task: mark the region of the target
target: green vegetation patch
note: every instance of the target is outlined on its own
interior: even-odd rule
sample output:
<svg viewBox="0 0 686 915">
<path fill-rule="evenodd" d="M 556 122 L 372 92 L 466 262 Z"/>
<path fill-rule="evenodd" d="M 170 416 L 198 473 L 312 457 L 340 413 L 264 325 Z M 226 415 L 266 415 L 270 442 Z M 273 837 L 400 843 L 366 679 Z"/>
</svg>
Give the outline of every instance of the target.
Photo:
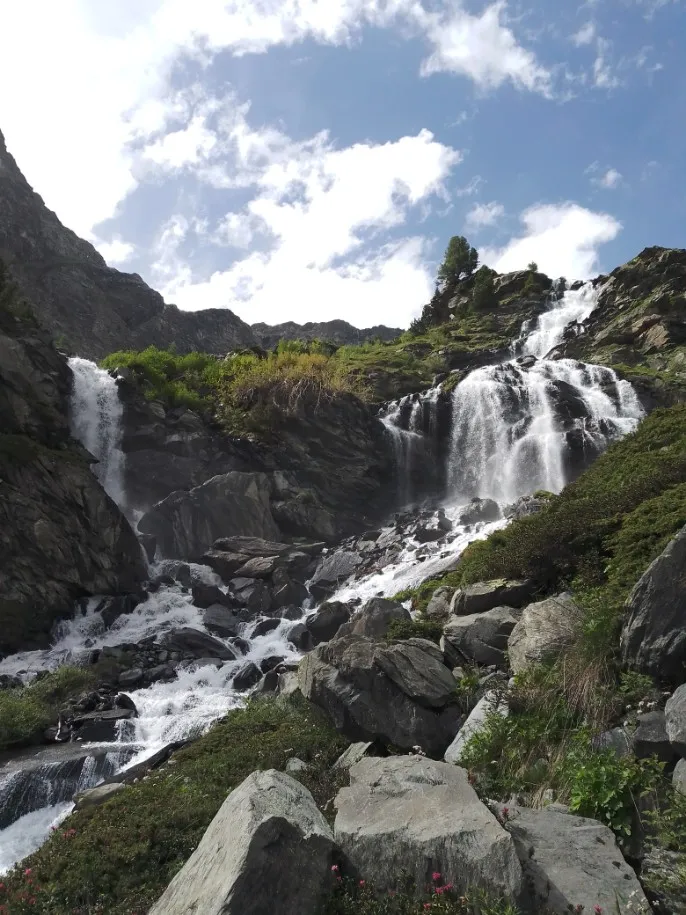
<svg viewBox="0 0 686 915">
<path fill-rule="evenodd" d="M 28 745 L 39 741 L 44 730 L 57 722 L 59 708 L 67 699 L 76 695 L 93 684 L 94 680 L 93 674 L 88 670 L 65 666 L 24 687 L 0 690 L 0 750 Z"/>
<path fill-rule="evenodd" d="M 329 768 L 349 743 L 335 731 L 317 710 L 303 701 L 262 701 L 251 702 L 245 709 L 234 712 L 188 748 L 174 755 L 175 764 L 124 790 L 97 809 L 79 811 L 68 818 L 46 844 L 6 878 L 10 901 L 26 891 L 26 867 L 31 869 L 31 892 L 35 901 L 30 911 L 45 915 L 93 915 L 104 912 L 110 915 L 128 915 L 146 912 L 194 850 L 229 792 L 255 770 L 274 768 L 283 770 L 288 758 L 295 756 L 310 764 L 310 771 L 298 775 L 322 809 L 341 786 Z"/>
</svg>

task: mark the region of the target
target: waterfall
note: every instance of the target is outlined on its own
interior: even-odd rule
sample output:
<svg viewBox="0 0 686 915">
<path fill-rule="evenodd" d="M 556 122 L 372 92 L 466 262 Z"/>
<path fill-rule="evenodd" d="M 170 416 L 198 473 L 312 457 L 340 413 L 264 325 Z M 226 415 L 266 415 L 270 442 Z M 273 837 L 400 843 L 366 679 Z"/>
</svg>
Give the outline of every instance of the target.
<svg viewBox="0 0 686 915">
<path fill-rule="evenodd" d="M 105 371 L 89 360 L 75 357 L 68 360 L 74 378 L 71 408 L 72 433 L 99 462 L 94 468 L 94 472 L 108 494 L 121 508 L 125 503 L 123 474 L 124 466 L 124 457 L 121 447 L 123 406 L 120 400 L 115 380 Z"/>
<path fill-rule="evenodd" d="M 539 489 L 559 492 L 575 471 L 582 469 L 612 441 L 633 430 L 644 413 L 631 384 L 620 380 L 612 369 L 567 360 L 551 360 L 544 358 L 561 340 L 567 325 L 585 320 L 597 305 L 598 293 L 589 283 L 579 289 L 567 293 L 539 318 L 534 329 L 522 341 L 522 358 L 472 371 L 454 391 L 451 443 L 448 464 L 448 480 L 450 497 L 461 503 L 475 497 L 491 498 L 504 505 Z"/>
<path fill-rule="evenodd" d="M 612 369 L 563 359 L 557 360 L 545 358 L 561 342 L 566 327 L 585 321 L 597 305 L 599 292 L 589 283 L 550 301 L 550 307 L 534 321 L 525 321 L 507 362 L 474 370 L 452 391 L 450 422 L 439 422 L 438 402 L 448 400 L 439 386 L 421 394 L 409 395 L 389 405 L 381 418 L 393 441 L 399 477 L 399 502 L 404 505 L 411 501 L 414 480 L 421 471 L 425 445 L 448 438 L 447 446 L 433 449 L 445 454 L 446 491 L 451 502 L 463 503 L 473 498 L 491 498 L 503 505 L 541 489 L 558 493 L 568 481 L 616 439 L 633 430 L 644 413 L 631 384 L 620 380 Z"/>
</svg>

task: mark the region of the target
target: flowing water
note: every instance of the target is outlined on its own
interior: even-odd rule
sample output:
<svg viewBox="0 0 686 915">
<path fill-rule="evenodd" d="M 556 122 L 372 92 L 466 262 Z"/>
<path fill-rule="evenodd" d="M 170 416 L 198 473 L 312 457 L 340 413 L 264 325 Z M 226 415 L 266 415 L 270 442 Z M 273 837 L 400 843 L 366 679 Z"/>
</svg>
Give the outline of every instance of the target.
<svg viewBox="0 0 686 915">
<path fill-rule="evenodd" d="M 344 582 L 332 599 L 345 600 L 390 596 L 452 566 L 467 544 L 506 524 L 504 520 L 467 526 L 459 525 L 459 507 L 474 496 L 494 498 L 503 504 L 541 488 L 559 492 L 567 478 L 570 449 L 599 453 L 609 441 L 633 429 L 643 412 L 631 387 L 608 369 L 565 360 L 553 361 L 542 358 L 559 342 L 566 324 L 586 318 L 598 300 L 593 288 L 586 286 L 556 303 L 520 341 L 520 352 L 530 359 L 523 364 L 516 360 L 472 372 L 453 392 L 444 471 L 447 484 L 446 513 L 455 527 L 443 542 L 422 544 L 409 537 L 399 551 L 370 573 Z M 115 744 L 77 745 L 91 761 L 51 758 L 40 764 L 0 768 L 0 803 L 12 801 L 11 823 L 0 830 L 0 874 L 39 846 L 54 826 L 72 810 L 72 793 L 96 784 L 113 771 L 136 764 L 171 742 L 201 733 L 225 712 L 244 703 L 246 695 L 231 688 L 236 672 L 247 662 L 278 656 L 295 661 L 299 655 L 287 638 L 294 621 L 282 620 L 277 629 L 263 636 L 252 637 L 257 620 L 252 620 L 238 633 L 249 643 L 246 656 L 218 667 L 193 665 L 179 672 L 176 679 L 129 691 L 140 716 L 123 724 Z M 193 605 L 192 596 L 177 584 L 163 586 L 107 630 L 93 598 L 74 619 L 61 624 L 51 649 L 20 653 L 0 661 L 0 672 L 26 678 L 68 662 L 82 663 L 94 649 L 131 643 L 185 626 L 205 632 L 201 610 Z M 74 434 L 98 460 L 93 469 L 109 495 L 123 508 L 126 503 L 123 481 L 124 459 L 120 448 L 122 411 L 115 380 L 88 360 L 70 359 L 74 380 L 72 419 Z M 440 434 L 439 406 L 440 386 L 393 403 L 380 418 L 393 440 L 399 472 L 398 503 L 407 505 L 412 499 L 413 478 L 435 459 L 435 444 Z M 225 587 L 208 567 L 190 564 L 192 579 Z M 172 568 L 163 562 L 151 567 L 151 576 Z M 380 536 L 393 538 L 391 525 Z M 314 611 L 306 604 L 303 615 Z"/>
</svg>

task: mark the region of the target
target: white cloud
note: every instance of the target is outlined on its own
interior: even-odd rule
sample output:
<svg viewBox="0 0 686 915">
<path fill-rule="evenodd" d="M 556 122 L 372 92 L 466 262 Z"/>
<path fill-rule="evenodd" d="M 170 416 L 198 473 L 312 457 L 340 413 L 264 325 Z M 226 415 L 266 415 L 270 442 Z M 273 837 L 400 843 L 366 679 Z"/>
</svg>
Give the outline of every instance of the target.
<svg viewBox="0 0 686 915">
<path fill-rule="evenodd" d="M 425 75 L 445 71 L 463 74 L 470 77 L 481 89 L 496 89 L 508 80 L 518 88 L 551 95 L 551 73 L 539 63 L 534 54 L 519 45 L 513 33 L 504 22 L 505 3 L 500 0 L 490 5 L 479 15 L 473 15 L 461 8 L 440 14 L 420 12 L 418 19 L 423 20 L 425 31 L 435 49 L 421 67 Z"/>
<path fill-rule="evenodd" d="M 584 172 L 590 175 L 591 183 L 600 188 L 611 190 L 618 188 L 623 183 L 623 176 L 616 168 L 610 167 L 601 169 L 599 162 L 593 162 Z"/>
<path fill-rule="evenodd" d="M 481 89 L 494 89 L 509 79 L 520 89 L 547 93 L 548 75 L 532 53 L 522 48 L 504 21 L 504 2 L 489 5 L 481 15 L 472 15 L 444 0 L 451 13 L 428 12 L 418 0 L 209 0 L 122 0 L 115 7 L 93 0 L 23 0 L 4 11 L 0 42 L 0 84 L 14 87 L 0 97 L 0 120 L 9 146 L 29 180 L 67 225 L 83 236 L 93 238 L 93 227 L 114 215 L 118 206 L 141 180 L 130 143 L 150 136 L 169 120 L 169 80 L 173 66 L 186 55 L 207 63 L 221 50 L 239 54 L 264 52 L 273 45 L 292 45 L 308 37 L 322 43 L 350 43 L 364 25 L 400 28 L 404 33 L 426 38 L 432 48 L 424 72 L 447 70 L 467 76 Z M 214 140 L 197 125 L 187 125 L 185 129 L 160 138 L 148 148 L 148 158 L 169 166 L 199 158 Z"/>
<path fill-rule="evenodd" d="M 475 204 L 468 213 L 466 219 L 466 226 L 468 231 L 477 231 L 482 228 L 495 225 L 505 214 L 505 207 L 501 204 L 494 201 L 486 204 Z"/>
<path fill-rule="evenodd" d="M 120 238 L 116 238 L 108 242 L 97 240 L 95 246 L 108 265 L 117 267 L 126 263 L 132 258 L 136 250 L 134 245 L 124 241 Z"/>
<path fill-rule="evenodd" d="M 425 266 L 426 242 L 411 236 L 388 244 L 382 232 L 402 225 L 412 207 L 425 206 L 434 197 L 445 198 L 444 180 L 461 158 L 460 153 L 437 142 L 428 130 L 384 144 L 359 144 L 343 149 L 335 148 L 325 133 L 298 144 L 278 132 L 253 131 L 244 119 L 234 123 L 220 145 L 222 158 L 230 147 L 234 154 L 227 162 L 213 162 L 211 154 L 203 173 L 206 180 L 221 181 L 225 172 L 235 181 L 254 188 L 257 195 L 240 211 L 227 214 L 213 234 L 214 243 L 234 244 L 244 231 L 264 242 L 266 250 L 253 253 L 206 280 L 192 278 L 179 248 L 190 230 L 187 221 L 177 217 L 165 229 L 158 246 L 159 256 L 153 272 L 167 298 L 190 310 L 227 305 L 251 322 L 284 320 L 284 301 L 288 301 L 288 318 L 303 321 L 344 317 L 360 326 L 381 321 L 395 325 L 407 323 L 431 292 L 431 279 Z M 261 156 L 271 148 L 276 154 Z"/>
<path fill-rule="evenodd" d="M 553 277 L 564 276 L 570 279 L 587 279 L 599 270 L 599 247 L 615 238 L 621 230 L 621 223 L 609 214 L 592 211 L 571 202 L 559 204 L 535 204 L 520 215 L 525 231 L 502 248 L 486 248 L 481 251 L 481 261 L 502 272 L 523 269 L 534 260 L 542 271 Z"/>
<path fill-rule="evenodd" d="M 583 46 L 592 44 L 596 36 L 596 28 L 593 22 L 589 21 L 580 28 L 572 37 L 572 42 L 578 46 Z"/>
</svg>

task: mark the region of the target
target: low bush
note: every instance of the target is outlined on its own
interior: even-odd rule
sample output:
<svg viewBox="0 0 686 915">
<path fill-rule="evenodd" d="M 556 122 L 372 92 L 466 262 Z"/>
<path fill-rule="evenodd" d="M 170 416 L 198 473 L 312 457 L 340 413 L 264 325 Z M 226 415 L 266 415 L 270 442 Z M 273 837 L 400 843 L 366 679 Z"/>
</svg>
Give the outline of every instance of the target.
<svg viewBox="0 0 686 915">
<path fill-rule="evenodd" d="M 416 619 L 414 620 L 392 620 L 388 627 L 386 635 L 387 639 L 391 641 L 395 641 L 406 640 L 412 638 L 420 638 L 429 640 L 438 644 L 442 635 L 443 628 L 442 624 L 433 622 L 429 620 Z"/>
<path fill-rule="evenodd" d="M 252 701 L 245 709 L 234 711 L 196 742 L 174 756 L 175 763 L 119 793 L 98 809 L 83 809 L 70 816 L 40 850 L 15 869 L 5 880 L 11 913 L 21 912 L 19 897 L 29 892 L 34 900 L 29 911 L 44 915 L 96 915 L 128 915 L 146 912 L 194 850 L 229 792 L 255 770 L 272 768 L 283 769 L 288 758 L 296 755 L 311 767 L 300 777 L 322 809 L 330 802 L 340 784 L 330 774 L 331 765 L 348 744 L 313 707 L 303 702 Z M 27 888 L 27 868 L 32 882 Z"/>
<path fill-rule="evenodd" d="M 91 672 L 84 669 L 65 666 L 24 687 L 0 690 L 0 750 L 20 746 L 26 746 L 39 740 L 44 730 L 57 722 L 59 708 L 67 700 L 93 684 L 93 676 Z"/>
</svg>

